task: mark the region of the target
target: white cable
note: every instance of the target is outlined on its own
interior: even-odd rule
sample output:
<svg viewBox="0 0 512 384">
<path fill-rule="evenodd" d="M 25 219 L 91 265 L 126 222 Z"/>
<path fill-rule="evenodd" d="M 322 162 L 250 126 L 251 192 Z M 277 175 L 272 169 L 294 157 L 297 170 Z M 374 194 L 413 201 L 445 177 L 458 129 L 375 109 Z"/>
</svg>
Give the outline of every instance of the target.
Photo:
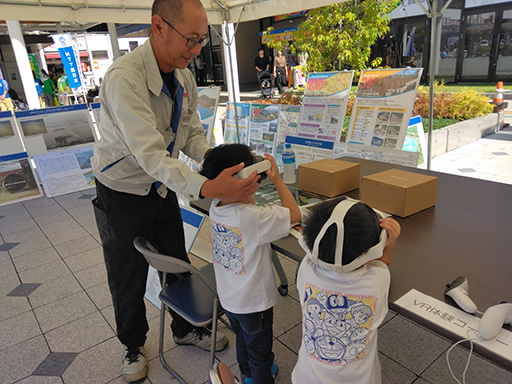
<svg viewBox="0 0 512 384">
<path fill-rule="evenodd" d="M 475 331 L 471 330 L 469 332 L 468 330 L 468 338 L 459 341 L 450 347 L 447 352 L 446 357 L 447 364 L 450 372 L 455 381 L 459 384 L 465 384 L 465 376 L 470 363 L 471 358 L 473 350 L 473 340 L 478 340 L 479 336 Z M 449 360 L 449 355 L 452 350 L 459 344 L 464 343 L 462 342 L 469 341 L 470 343 L 470 349 L 467 362 L 462 376 L 462 383 L 456 378 L 452 370 Z M 476 334 L 478 337 L 473 339 L 469 338 L 469 333 L 472 332 Z"/>
</svg>

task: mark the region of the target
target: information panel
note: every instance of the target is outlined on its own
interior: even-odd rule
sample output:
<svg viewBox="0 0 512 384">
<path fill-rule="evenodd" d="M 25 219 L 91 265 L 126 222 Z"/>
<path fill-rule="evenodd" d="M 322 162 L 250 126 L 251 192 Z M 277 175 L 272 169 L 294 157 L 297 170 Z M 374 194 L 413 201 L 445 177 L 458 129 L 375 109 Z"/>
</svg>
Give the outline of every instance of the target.
<svg viewBox="0 0 512 384">
<path fill-rule="evenodd" d="M 3 156 L 0 156 L 0 206 L 18 202 L 24 200 L 40 197 L 43 195 L 42 191 L 31 167 L 27 152 L 22 152 Z"/>
</svg>

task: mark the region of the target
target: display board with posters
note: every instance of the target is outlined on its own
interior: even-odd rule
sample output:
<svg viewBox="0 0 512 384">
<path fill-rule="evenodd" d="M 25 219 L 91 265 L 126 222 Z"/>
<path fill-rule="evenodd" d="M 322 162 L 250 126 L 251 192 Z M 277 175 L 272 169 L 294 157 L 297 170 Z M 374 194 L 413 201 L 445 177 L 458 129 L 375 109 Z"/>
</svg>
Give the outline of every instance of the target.
<svg viewBox="0 0 512 384">
<path fill-rule="evenodd" d="M 10 111 L 4 111 L 0 113 L 0 154 L 3 156 L 15 153 L 25 152 L 24 151 L 20 135 L 17 128 L 15 119 Z"/>
<path fill-rule="evenodd" d="M 251 107 L 250 103 L 236 103 L 236 116 L 235 113 L 235 108 L 234 103 L 228 102 L 226 107 L 225 128 L 224 141 L 227 143 L 238 143 L 236 119 L 238 120 L 238 129 L 240 137 L 240 143 L 247 144 L 247 140 L 249 123 L 249 118 Z"/>
<path fill-rule="evenodd" d="M 93 146 L 72 149 L 33 156 L 33 160 L 35 164 L 37 173 L 47 196 L 52 197 L 57 196 L 90 188 L 95 185 L 95 180 L 91 164 L 91 159 L 93 155 Z"/>
<path fill-rule="evenodd" d="M 403 145 L 422 72 L 423 68 L 404 68 L 402 69 L 382 69 L 362 71 L 354 104 L 346 141 L 349 144 L 353 144 L 401 150 Z"/>
<path fill-rule="evenodd" d="M 0 206 L 18 202 L 43 196 L 42 191 L 31 167 L 27 152 L 21 152 L 0 156 Z"/>
<path fill-rule="evenodd" d="M 90 104 L 91 110 L 93 114 L 94 120 L 96 124 L 99 124 L 100 120 L 101 104 L 100 102 L 95 102 Z"/>
<path fill-rule="evenodd" d="M 277 138 L 277 134 L 279 122 L 279 117 L 280 105 L 274 104 L 251 104 L 250 112 L 248 145 L 256 154 L 261 155 L 265 153 L 273 155 L 275 154 L 275 147 Z"/>
<path fill-rule="evenodd" d="M 198 87 L 198 94 L 197 109 L 205 134 L 205 136 L 209 144 L 211 144 L 214 125 L 216 113 L 220 95 L 221 87 Z"/>
<path fill-rule="evenodd" d="M 308 76 L 306 88 L 302 102 L 300 118 L 297 132 L 297 136 L 313 139 L 336 141 L 340 140 L 341 133 L 343 126 L 344 118 L 352 84 L 353 71 L 313 73 Z"/>
<path fill-rule="evenodd" d="M 94 143 L 95 139 L 93 124 L 88 108 L 86 104 L 78 104 L 76 105 L 55 107 L 33 110 L 15 112 L 16 118 L 25 147 L 30 156 L 38 155 L 53 151 Z"/>
</svg>

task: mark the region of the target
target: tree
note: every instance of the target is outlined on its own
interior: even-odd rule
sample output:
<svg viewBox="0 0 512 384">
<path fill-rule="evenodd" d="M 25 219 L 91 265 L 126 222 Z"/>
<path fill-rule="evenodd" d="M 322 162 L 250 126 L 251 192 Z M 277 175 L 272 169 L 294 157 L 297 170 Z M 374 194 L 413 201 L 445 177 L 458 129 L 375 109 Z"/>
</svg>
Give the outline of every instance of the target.
<svg viewBox="0 0 512 384">
<path fill-rule="evenodd" d="M 383 37 L 389 30 L 388 24 L 390 20 L 389 13 L 399 5 L 400 1 L 396 0 L 350 0 L 341 3 L 314 9 L 309 12 L 306 20 L 299 26 L 295 36 L 295 41 L 289 43 L 276 40 L 272 35 L 273 27 L 263 33 L 269 39 L 268 46 L 280 50 L 287 44 L 293 53 L 299 51 L 308 53 L 308 71 L 322 72 L 343 69 L 345 65 L 349 65 L 352 69 L 359 71 L 370 67 L 374 68 L 380 66 L 383 58 L 377 58 L 369 62 L 372 46 L 378 38 Z"/>
</svg>

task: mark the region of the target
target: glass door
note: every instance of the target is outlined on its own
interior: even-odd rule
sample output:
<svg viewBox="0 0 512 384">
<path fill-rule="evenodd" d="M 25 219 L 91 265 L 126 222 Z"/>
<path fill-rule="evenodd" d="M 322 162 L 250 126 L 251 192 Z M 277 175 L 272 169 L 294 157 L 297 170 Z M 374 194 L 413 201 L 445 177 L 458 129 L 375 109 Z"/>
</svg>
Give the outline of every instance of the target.
<svg viewBox="0 0 512 384">
<path fill-rule="evenodd" d="M 463 44 L 464 48 L 463 56 L 461 80 L 488 80 L 490 76 L 490 71 L 491 53 L 494 42 L 494 28 L 496 20 L 496 12 L 487 12 L 485 13 L 467 14 L 465 17 L 466 21 L 465 36 Z"/>
<path fill-rule="evenodd" d="M 512 78 L 512 10 L 504 10 L 501 25 L 501 29 L 499 33 L 499 42 L 497 59 L 496 70 L 496 80 L 499 81 L 505 78 Z"/>
</svg>

